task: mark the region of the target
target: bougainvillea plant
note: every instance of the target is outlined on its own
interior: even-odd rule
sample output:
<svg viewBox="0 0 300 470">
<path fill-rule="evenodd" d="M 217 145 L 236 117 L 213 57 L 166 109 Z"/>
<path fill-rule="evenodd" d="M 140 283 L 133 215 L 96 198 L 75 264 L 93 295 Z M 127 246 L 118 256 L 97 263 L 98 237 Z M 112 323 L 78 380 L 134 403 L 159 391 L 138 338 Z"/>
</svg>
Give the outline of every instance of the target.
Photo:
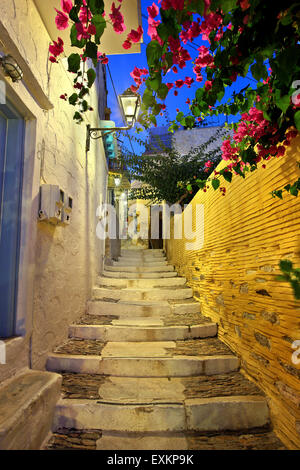
<svg viewBox="0 0 300 470">
<path fill-rule="evenodd" d="M 74 119 L 79 123 L 83 121 L 83 114 L 88 111 L 93 111 L 88 102 L 89 91 L 96 79 L 96 69 L 98 62 L 105 64 L 109 63 L 105 53 L 100 51 L 101 38 L 108 24 L 112 26 L 114 30 L 118 35 L 125 31 L 126 27 L 124 23 L 124 18 L 121 12 L 122 0 L 118 0 L 118 5 L 113 1 L 110 13 L 106 14 L 103 0 L 61 0 L 61 10 L 56 10 L 57 14 L 55 20 L 56 25 L 58 30 L 70 29 L 70 45 L 74 48 L 74 52 L 68 56 L 68 71 L 73 74 L 74 89 L 74 93 L 69 96 L 63 93 L 60 98 L 66 101 L 77 109 L 74 115 Z M 49 46 L 50 55 L 49 60 L 53 63 L 57 63 L 59 58 L 64 52 L 64 42 L 60 37 Z M 139 42 L 143 32 L 140 26 L 137 31 L 133 30 L 128 34 L 127 41 L 130 46 L 132 42 Z M 92 60 L 93 66 L 87 67 L 88 59 Z"/>
<path fill-rule="evenodd" d="M 300 46 L 299 41 L 300 3 L 295 1 L 277 2 L 254 0 L 157 0 L 148 9 L 148 35 L 152 38 L 147 47 L 148 72 L 135 68 L 132 75 L 136 83 L 131 87 L 136 92 L 144 82 L 142 124 L 146 127 L 156 123 L 156 117 L 164 109 L 166 96 L 172 92 L 176 97 L 183 87 L 197 87 L 194 98 L 189 100 L 189 112 L 185 115 L 181 110 L 169 129 L 175 131 L 180 125 L 191 129 L 196 121 L 211 115 L 241 115 L 241 120 L 234 125 L 233 136 L 225 140 L 222 146 L 223 159 L 229 162 L 223 170 L 214 174 L 211 180 L 214 189 L 220 188 L 220 176 L 230 182 L 234 173 L 244 177 L 247 171 L 255 171 L 260 161 L 264 168 L 267 161 L 284 155 L 287 147 L 300 130 Z M 193 76 L 180 80 L 171 81 L 167 79 L 169 73 L 184 69 L 190 62 L 193 66 Z M 248 85 L 238 89 L 238 77 L 249 78 Z M 199 187 L 207 189 L 207 181 L 199 181 Z M 231 91 L 229 100 L 225 102 L 224 94 Z"/>
</svg>

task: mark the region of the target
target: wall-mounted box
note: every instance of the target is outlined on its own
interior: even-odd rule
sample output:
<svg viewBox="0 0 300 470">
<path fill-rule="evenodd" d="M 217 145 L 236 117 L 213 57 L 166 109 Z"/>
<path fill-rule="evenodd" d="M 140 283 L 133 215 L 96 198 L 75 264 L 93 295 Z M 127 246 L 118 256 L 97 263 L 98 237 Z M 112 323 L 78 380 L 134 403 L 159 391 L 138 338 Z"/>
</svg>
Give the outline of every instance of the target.
<svg viewBox="0 0 300 470">
<path fill-rule="evenodd" d="M 62 213 L 62 222 L 61 224 L 65 226 L 68 225 L 70 225 L 72 212 L 73 206 L 73 199 L 69 196 L 65 194 L 64 203 Z"/>
<path fill-rule="evenodd" d="M 45 184 L 40 187 L 40 193 L 39 216 L 39 220 L 43 221 L 44 220 L 56 225 L 62 221 L 62 212 L 64 201 L 64 192 L 56 185 Z"/>
</svg>

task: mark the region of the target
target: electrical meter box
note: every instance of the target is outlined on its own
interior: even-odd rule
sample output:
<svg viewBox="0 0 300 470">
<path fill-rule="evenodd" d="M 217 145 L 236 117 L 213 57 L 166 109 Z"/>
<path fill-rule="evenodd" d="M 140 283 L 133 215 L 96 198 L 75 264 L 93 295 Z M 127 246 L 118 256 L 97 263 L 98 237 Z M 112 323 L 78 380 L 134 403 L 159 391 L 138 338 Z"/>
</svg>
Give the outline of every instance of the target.
<svg viewBox="0 0 300 470">
<path fill-rule="evenodd" d="M 39 217 L 39 221 L 46 221 L 55 225 L 56 225 L 62 222 L 62 217 L 65 195 L 64 191 L 63 191 L 56 185 L 45 184 L 40 187 L 40 194 Z"/>
</svg>

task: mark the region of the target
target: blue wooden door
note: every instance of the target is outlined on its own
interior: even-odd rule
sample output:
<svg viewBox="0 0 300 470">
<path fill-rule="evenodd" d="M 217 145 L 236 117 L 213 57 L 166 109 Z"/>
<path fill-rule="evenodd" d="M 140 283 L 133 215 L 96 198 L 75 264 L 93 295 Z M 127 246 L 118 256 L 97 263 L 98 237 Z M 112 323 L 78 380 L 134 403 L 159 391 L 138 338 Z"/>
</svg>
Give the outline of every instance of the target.
<svg viewBox="0 0 300 470">
<path fill-rule="evenodd" d="M 0 105 L 0 338 L 5 338 L 13 336 L 15 332 L 15 318 L 19 255 L 20 231 L 20 218 L 23 164 L 24 122 L 22 118 L 14 109 L 10 104 L 5 105 Z"/>
</svg>

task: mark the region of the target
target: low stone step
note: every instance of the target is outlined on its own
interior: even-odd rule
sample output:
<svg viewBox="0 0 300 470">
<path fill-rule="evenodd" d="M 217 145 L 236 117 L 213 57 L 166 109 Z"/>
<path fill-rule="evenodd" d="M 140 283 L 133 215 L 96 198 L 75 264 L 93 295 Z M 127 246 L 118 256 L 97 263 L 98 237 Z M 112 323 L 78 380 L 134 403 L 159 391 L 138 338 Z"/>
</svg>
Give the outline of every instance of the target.
<svg viewBox="0 0 300 470">
<path fill-rule="evenodd" d="M 239 360 L 235 356 L 227 355 L 201 356 L 153 357 L 115 357 L 109 356 L 105 357 L 94 355 L 80 355 L 58 354 L 54 353 L 48 357 L 47 364 L 47 370 L 59 372 L 68 372 L 92 374 L 102 374 L 123 377 L 182 377 L 204 375 L 211 375 L 231 372 L 236 371 L 239 367 Z"/>
<path fill-rule="evenodd" d="M 121 257 L 130 257 L 143 258 L 147 257 L 151 258 L 156 257 L 160 257 L 165 256 L 165 254 L 163 250 L 121 250 Z"/>
<path fill-rule="evenodd" d="M 105 265 L 105 271 L 121 272 L 136 273 L 158 273 L 171 272 L 175 272 L 174 270 L 174 266 L 170 265 L 165 265 L 153 267 L 149 266 L 147 267 L 138 265 L 136 266 L 113 266 Z"/>
<path fill-rule="evenodd" d="M 178 276 L 177 272 L 173 271 L 159 272 L 145 272 L 139 273 L 135 272 L 113 271 L 106 270 L 103 272 L 103 276 L 105 277 L 121 279 L 152 279 L 173 278 Z"/>
<path fill-rule="evenodd" d="M 264 427 L 269 424 L 269 411 L 265 397 L 249 396 L 236 396 L 234 397 L 218 397 L 207 399 L 186 399 L 184 403 L 148 404 L 114 404 L 90 400 L 79 400 L 61 399 L 57 404 L 54 422 L 54 430 L 64 427 L 76 429 L 102 429 L 103 431 L 122 432 L 182 432 L 186 431 L 209 432 L 216 432 L 229 430 L 234 431 Z"/>
<path fill-rule="evenodd" d="M 87 305 L 87 312 L 92 315 L 114 315 L 122 317 L 149 317 L 170 314 L 172 310 L 171 311 L 171 307 L 167 301 L 159 302 L 153 302 L 141 301 L 140 303 L 132 301 L 133 302 L 119 301 L 116 302 L 112 301 L 96 300 L 94 301 L 89 301 Z"/>
<path fill-rule="evenodd" d="M 274 432 L 260 429 L 258 433 L 250 429 L 249 431 L 229 431 L 209 433 L 187 432 L 189 433 L 177 433 L 171 432 L 167 433 L 128 433 L 93 430 L 68 430 L 64 428 L 56 431 L 53 435 L 47 447 L 48 450 L 72 450 L 76 449 L 83 450 L 154 450 L 263 450 L 287 450 Z M 154 456 L 154 463 L 160 463 L 160 455 Z"/>
<path fill-rule="evenodd" d="M 156 277 L 155 279 L 123 279 L 112 277 L 99 276 L 97 280 L 99 286 L 108 287 L 128 288 L 133 289 L 135 288 L 140 289 L 148 289 L 164 287 L 180 287 L 185 286 L 186 282 L 186 278 L 182 277 L 177 277 L 169 279 L 161 278 Z"/>
<path fill-rule="evenodd" d="M 132 300 L 156 300 L 154 301 L 163 300 L 170 300 L 187 299 L 192 298 L 193 294 L 193 290 L 187 287 L 185 288 L 179 288 L 173 289 L 168 287 L 164 288 L 147 289 L 129 288 L 120 289 L 116 288 L 93 288 L 93 299 L 98 300 L 102 299 L 125 300 L 129 301 Z"/>
<path fill-rule="evenodd" d="M 126 266 L 141 267 L 156 267 L 154 268 L 166 266 L 168 265 L 168 261 L 166 260 L 160 260 L 154 261 L 156 260 L 150 261 L 138 260 L 130 258 L 126 259 L 120 257 L 119 261 L 113 261 L 113 266 L 123 266 L 128 267 Z"/>
<path fill-rule="evenodd" d="M 145 325 L 145 320 L 133 319 L 130 325 L 119 326 L 115 325 L 102 326 L 96 325 L 72 325 L 69 329 L 69 337 L 87 339 L 99 340 L 105 342 L 111 341 L 114 342 L 122 342 L 127 341 L 131 342 L 142 341 L 172 341 L 189 339 L 194 338 L 214 337 L 217 333 L 217 326 L 215 323 L 189 326 L 173 326 L 165 327 L 160 319 L 155 321 L 156 325 L 149 325 Z"/>
<path fill-rule="evenodd" d="M 2 384 L 0 391 L 0 450 L 39 450 L 51 429 L 53 416 L 56 403 L 59 398 L 62 379 L 60 375 L 47 372 L 29 370 L 25 373 L 17 376 Z"/>
</svg>

